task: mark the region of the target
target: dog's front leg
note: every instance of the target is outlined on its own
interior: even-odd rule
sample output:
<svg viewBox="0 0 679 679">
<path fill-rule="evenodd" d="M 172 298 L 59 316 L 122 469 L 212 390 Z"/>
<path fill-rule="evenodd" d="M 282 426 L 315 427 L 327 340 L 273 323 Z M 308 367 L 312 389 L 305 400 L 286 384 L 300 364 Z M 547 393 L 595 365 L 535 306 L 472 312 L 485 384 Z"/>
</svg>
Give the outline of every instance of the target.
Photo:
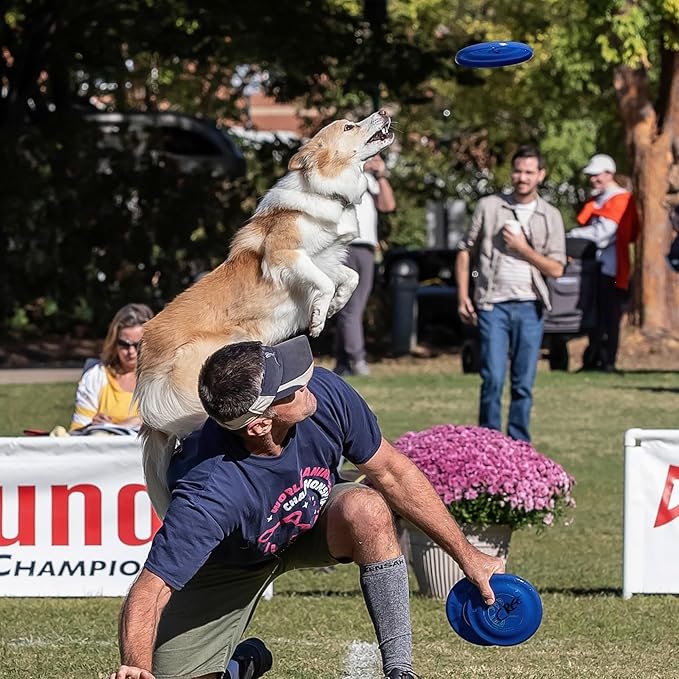
<svg viewBox="0 0 679 679">
<path fill-rule="evenodd" d="M 337 312 L 344 307 L 351 297 L 359 282 L 359 276 L 357 272 L 345 265 L 340 265 L 332 272 L 335 284 L 335 292 L 328 309 L 328 318 L 332 317 Z"/>
<path fill-rule="evenodd" d="M 307 253 L 298 250 L 293 263 L 288 261 L 284 268 L 278 261 L 276 266 L 270 266 L 271 275 L 274 279 L 278 279 L 284 286 L 298 290 L 305 301 L 308 311 L 309 334 L 313 337 L 317 337 L 323 329 L 328 313 L 328 309 L 335 292 L 335 282 L 318 267 L 314 263 Z"/>
</svg>

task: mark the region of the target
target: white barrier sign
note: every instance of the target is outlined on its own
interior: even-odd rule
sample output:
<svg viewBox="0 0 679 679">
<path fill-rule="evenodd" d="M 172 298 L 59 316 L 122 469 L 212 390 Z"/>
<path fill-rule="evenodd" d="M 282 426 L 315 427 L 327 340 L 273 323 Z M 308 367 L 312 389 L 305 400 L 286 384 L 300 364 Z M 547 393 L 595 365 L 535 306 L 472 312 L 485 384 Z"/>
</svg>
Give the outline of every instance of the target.
<svg viewBox="0 0 679 679">
<path fill-rule="evenodd" d="M 655 430 L 629 429 L 625 435 L 624 549 L 623 596 L 627 599 L 635 593 L 679 593 L 679 430 Z"/>
<path fill-rule="evenodd" d="M 135 436 L 85 436 L 60 438 L 42 437 L 0 438 L 0 596 L 123 596 L 144 564 L 153 535 L 161 524 L 152 509 L 143 481 L 140 444 Z"/>
</svg>

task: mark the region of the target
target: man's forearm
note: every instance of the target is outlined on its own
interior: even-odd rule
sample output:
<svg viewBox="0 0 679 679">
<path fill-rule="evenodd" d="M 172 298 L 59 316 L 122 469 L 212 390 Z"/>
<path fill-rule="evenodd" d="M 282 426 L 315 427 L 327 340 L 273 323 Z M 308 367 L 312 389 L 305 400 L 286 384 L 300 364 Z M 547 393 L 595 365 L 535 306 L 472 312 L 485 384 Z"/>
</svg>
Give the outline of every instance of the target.
<svg viewBox="0 0 679 679">
<path fill-rule="evenodd" d="M 455 274 L 458 293 L 458 299 L 466 299 L 469 295 L 469 268 L 470 258 L 468 250 L 459 250 L 456 256 L 455 263 Z"/>
<path fill-rule="evenodd" d="M 121 664 L 151 670 L 153 653 L 160 616 L 171 594 L 171 589 L 159 578 L 148 571 L 144 569 L 130 590 L 122 608 L 119 624 L 119 641 Z"/>
<path fill-rule="evenodd" d="M 370 479 L 385 498 L 394 511 L 418 527 L 452 556 L 458 563 L 462 563 L 469 552 L 470 546 L 461 530 L 424 474 L 406 457 L 399 452 L 398 457 L 389 470 L 382 469 L 376 473 L 366 469 Z"/>
<path fill-rule="evenodd" d="M 560 277 L 564 271 L 564 265 L 557 260 L 540 254 L 529 246 L 526 251 L 521 253 L 525 260 L 533 265 L 545 276 L 556 278 Z"/>
</svg>

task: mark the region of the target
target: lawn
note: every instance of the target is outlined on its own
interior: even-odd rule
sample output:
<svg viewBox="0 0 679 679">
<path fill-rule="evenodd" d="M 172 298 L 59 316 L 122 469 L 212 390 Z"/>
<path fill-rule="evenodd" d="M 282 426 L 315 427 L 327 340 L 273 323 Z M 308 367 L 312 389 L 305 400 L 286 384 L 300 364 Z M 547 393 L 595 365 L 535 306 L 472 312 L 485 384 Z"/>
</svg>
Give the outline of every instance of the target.
<svg viewBox="0 0 679 679">
<path fill-rule="evenodd" d="M 419 597 L 414 584 L 412 602 L 416 669 L 425 679 L 486 677 L 513 678 L 679 678 L 677 615 L 679 600 L 676 596 L 636 596 L 626 602 L 621 598 L 622 564 L 623 432 L 629 428 L 676 428 L 679 372 L 630 372 L 609 375 L 539 371 L 536 385 L 533 430 L 535 448 L 561 463 L 577 480 L 575 495 L 578 505 L 568 525 L 557 525 L 539 535 L 529 528 L 513 534 L 508 569 L 532 581 L 542 595 L 545 611 L 543 625 L 531 641 L 513 648 L 478 648 L 459 639 L 447 625 L 443 603 Z M 286 575 L 278 581 L 275 598 L 261 603 L 249 631 L 265 639 L 276 656 L 270 679 L 334 679 L 343 677 L 375 679 L 373 633 L 359 592 L 356 567 L 347 565 L 329 573 L 307 572 Z M 117 663 L 116 627 L 119 599 L 8 599 L 0 600 L 0 677 L 99 677 Z M 371 377 L 351 381 L 373 407 L 388 438 L 443 422 L 475 423 L 479 376 L 461 374 L 457 362 L 431 361 L 381 364 Z M 0 435 L 17 435 L 24 427 L 50 427 L 69 421 L 74 384 L 0 386 Z M 367 668 L 358 673 L 344 665 L 363 652 Z"/>
</svg>

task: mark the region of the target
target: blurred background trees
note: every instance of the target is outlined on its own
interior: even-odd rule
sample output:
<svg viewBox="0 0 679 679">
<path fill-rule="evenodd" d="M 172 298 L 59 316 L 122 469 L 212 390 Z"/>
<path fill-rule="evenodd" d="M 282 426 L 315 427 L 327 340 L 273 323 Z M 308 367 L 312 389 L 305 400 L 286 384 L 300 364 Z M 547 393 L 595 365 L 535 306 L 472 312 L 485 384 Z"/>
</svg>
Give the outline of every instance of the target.
<svg viewBox="0 0 679 679">
<path fill-rule="evenodd" d="M 388 247 L 421 247 L 425 242 L 425 206 L 431 199 L 462 198 L 471 210 L 477 198 L 508 183 L 508 158 L 519 143 L 538 142 L 548 159 L 547 194 L 562 210 L 568 227 L 587 193 L 581 169 L 592 152 L 609 152 L 634 182 L 645 222 L 637 278 L 638 320 L 649 334 L 677 333 L 677 286 L 663 259 L 670 237 L 666 208 L 679 189 L 676 173 L 677 9 L 673 0 L 612 0 L 455 2 L 443 0 L 326 0 L 306 3 L 258 0 L 238 4 L 158 0 L 76 3 L 69 0 L 10 0 L 3 13 L 0 70 L 0 155 L 3 229 L 0 247 L 0 321 L 4 332 L 101 332 L 115 306 L 130 299 L 151 302 L 157 309 L 190 283 L 195 274 L 222 261 L 232 234 L 248 216 L 265 190 L 282 174 L 295 145 L 275 137 L 237 141 L 248 161 L 244 177 L 184 171 L 166 154 L 138 153 L 141 141 L 135 134 L 121 135 L 118 147 L 102 146 L 100 126 L 88 124 L 88 115 L 101 111 L 180 112 L 215 122 L 227 135 L 229 126 L 249 127 L 247 90 L 254 88 L 298 106 L 309 134 L 332 117 L 365 115 L 381 104 L 394 112 L 398 146 L 392 177 L 400 208 L 389 220 L 385 238 Z M 463 69 L 454 64 L 454 53 L 467 44 L 492 39 L 525 41 L 535 48 L 535 59 L 521 66 L 490 70 Z"/>
</svg>

